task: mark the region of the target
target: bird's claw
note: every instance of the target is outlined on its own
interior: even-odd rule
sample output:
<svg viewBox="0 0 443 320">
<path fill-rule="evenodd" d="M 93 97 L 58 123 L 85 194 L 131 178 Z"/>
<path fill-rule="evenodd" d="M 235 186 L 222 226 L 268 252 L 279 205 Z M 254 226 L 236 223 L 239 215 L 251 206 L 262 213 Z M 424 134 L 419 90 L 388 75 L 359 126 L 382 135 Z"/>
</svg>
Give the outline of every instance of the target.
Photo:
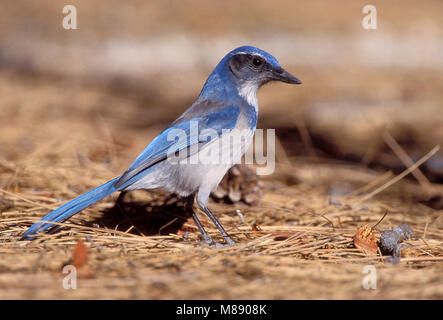
<svg viewBox="0 0 443 320">
<path fill-rule="evenodd" d="M 237 244 L 231 239 L 225 239 L 226 241 L 226 243 L 220 243 L 213 240 L 209 237 L 202 239 L 201 243 L 203 247 L 204 246 L 208 246 L 218 248 L 224 248 L 234 246 Z"/>
</svg>

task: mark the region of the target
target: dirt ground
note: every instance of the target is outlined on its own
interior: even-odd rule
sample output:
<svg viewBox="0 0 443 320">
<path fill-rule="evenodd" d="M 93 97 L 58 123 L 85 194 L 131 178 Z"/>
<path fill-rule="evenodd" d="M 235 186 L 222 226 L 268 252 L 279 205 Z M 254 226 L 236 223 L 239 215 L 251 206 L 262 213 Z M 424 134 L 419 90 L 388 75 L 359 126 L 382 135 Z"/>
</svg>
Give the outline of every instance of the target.
<svg viewBox="0 0 443 320">
<path fill-rule="evenodd" d="M 361 4 L 328 6 L 316 1 L 280 3 L 291 10 L 271 11 L 268 3 L 259 1 L 246 18 L 238 17 L 236 9 L 249 6 L 241 1 L 231 3 L 224 16 L 218 17 L 217 10 L 199 1 L 201 15 L 195 15 L 187 4 L 165 8 L 163 4 L 139 2 L 118 9 L 118 5 L 97 9 L 98 18 L 84 8 L 97 2 L 79 2 L 79 12 L 87 16 L 76 37 L 51 28 L 52 14 L 61 10 L 56 2 L 41 1 L 31 6 L 10 3 L 0 14 L 0 166 L 0 299 L 443 299 L 443 152 L 437 148 L 443 142 L 443 67 L 435 52 L 440 52 L 441 3 L 431 0 L 420 6 L 406 0 L 399 11 L 396 4 L 377 4 L 379 14 L 386 19 L 377 39 L 385 53 L 371 60 L 349 51 L 334 55 L 334 49 L 359 47 L 361 31 L 351 32 L 361 19 Z M 276 169 L 273 175 L 261 176 L 255 204 L 212 199 L 209 205 L 238 245 L 219 249 L 202 246 L 198 230 L 188 217 L 180 200 L 161 192 L 132 191 L 119 203 L 115 193 L 69 220 L 58 233 L 41 235 L 34 241 L 20 241 L 21 235 L 31 224 L 61 204 L 121 174 L 150 141 L 193 101 L 231 34 L 242 33 L 282 55 L 279 61 L 305 83 L 297 88 L 278 83 L 264 87 L 259 95 L 260 110 L 259 127 L 277 129 Z M 365 225 L 374 226 L 386 214 L 374 233 L 377 241 L 382 231 L 406 222 L 414 231 L 402 258 L 394 264 L 388 255 L 371 255 L 354 246 L 356 230 Z M 178 31 L 196 36 L 190 40 L 173 38 L 177 44 L 171 55 L 156 63 L 145 62 L 134 52 L 164 52 L 169 46 L 150 36 Z M 77 290 L 63 289 L 63 266 L 74 263 L 88 252 L 86 262 L 78 271 Z M 285 47 L 256 31 L 259 20 L 281 34 L 296 33 L 298 41 Z M 419 48 L 419 40 L 431 45 L 423 58 L 405 55 L 405 63 L 396 54 L 396 48 L 408 44 Z M 113 56 L 99 44 L 122 36 L 130 44 Z M 365 267 L 375 266 L 377 280 L 375 289 L 364 289 Z M 201 214 L 202 221 L 213 238 L 223 241 L 216 228 Z M 189 59 L 195 52 L 188 48 L 189 43 L 203 45 L 205 53 L 194 60 Z M 404 171 L 422 159 L 421 171 Z M 127 27 L 121 31 L 109 22 L 111 17 Z M 177 52 L 187 58 L 185 66 L 176 63 Z M 174 67 L 183 67 L 175 74 L 160 71 Z M 314 53 L 326 43 L 325 55 Z M 289 47 L 299 50 L 295 55 L 286 53 Z M 208 39 L 208 34 L 221 38 L 220 42 Z M 127 40 L 128 33 L 143 42 Z M 129 63 L 115 63 L 125 57 Z M 86 249 L 77 244 L 80 239 Z"/>
</svg>

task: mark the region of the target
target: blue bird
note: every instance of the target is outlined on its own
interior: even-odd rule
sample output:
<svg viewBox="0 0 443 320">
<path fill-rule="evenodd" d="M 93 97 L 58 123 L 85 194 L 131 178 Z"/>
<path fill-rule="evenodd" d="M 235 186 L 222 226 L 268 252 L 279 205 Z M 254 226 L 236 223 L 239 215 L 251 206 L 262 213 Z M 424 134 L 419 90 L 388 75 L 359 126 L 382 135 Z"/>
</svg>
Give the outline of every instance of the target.
<svg viewBox="0 0 443 320">
<path fill-rule="evenodd" d="M 256 128 L 258 112 L 257 91 L 262 85 L 271 81 L 280 81 L 292 84 L 301 84 L 301 81 L 283 69 L 275 57 L 264 51 L 251 46 L 242 46 L 228 53 L 219 63 L 210 75 L 196 101 L 176 120 L 147 146 L 129 168 L 120 176 L 72 200 L 46 215 L 38 222 L 32 225 L 23 235 L 23 239 L 32 240 L 36 233 L 55 228 L 51 222 L 62 222 L 107 196 L 117 191 L 126 191 L 138 189 L 161 189 L 184 197 L 205 243 L 215 246 L 224 246 L 213 241 L 200 222 L 192 207 L 196 199 L 198 206 L 212 221 L 221 233 L 227 245 L 235 245 L 235 243 L 209 209 L 208 204 L 210 193 L 214 191 L 229 168 L 238 163 L 252 140 Z M 231 139 L 235 141 L 231 144 L 222 142 Z"/>
</svg>

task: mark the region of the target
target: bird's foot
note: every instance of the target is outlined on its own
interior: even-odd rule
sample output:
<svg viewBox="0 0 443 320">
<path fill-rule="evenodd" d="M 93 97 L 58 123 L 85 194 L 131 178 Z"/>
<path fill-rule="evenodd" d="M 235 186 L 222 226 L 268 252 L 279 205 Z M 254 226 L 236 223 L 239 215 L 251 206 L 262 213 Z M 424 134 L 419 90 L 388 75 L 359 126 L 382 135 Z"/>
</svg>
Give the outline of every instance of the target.
<svg viewBox="0 0 443 320">
<path fill-rule="evenodd" d="M 226 241 L 226 243 L 220 243 L 213 240 L 212 239 L 212 238 L 208 236 L 209 237 L 204 237 L 201 242 L 203 246 L 207 245 L 208 246 L 218 248 L 224 248 L 234 246 L 237 244 L 231 239 L 225 239 Z"/>
<path fill-rule="evenodd" d="M 224 245 L 228 247 L 232 246 L 235 246 L 236 244 L 234 240 L 232 238 L 228 237 L 229 238 L 225 238 L 226 244 Z"/>
</svg>

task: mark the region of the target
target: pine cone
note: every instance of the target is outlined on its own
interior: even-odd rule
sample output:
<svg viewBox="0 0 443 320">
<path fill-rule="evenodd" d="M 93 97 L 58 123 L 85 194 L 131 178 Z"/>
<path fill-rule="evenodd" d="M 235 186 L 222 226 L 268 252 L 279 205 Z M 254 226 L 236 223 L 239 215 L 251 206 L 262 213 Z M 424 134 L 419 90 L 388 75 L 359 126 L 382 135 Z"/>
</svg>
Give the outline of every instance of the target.
<svg viewBox="0 0 443 320">
<path fill-rule="evenodd" d="M 249 205 L 257 204 L 263 196 L 262 188 L 264 184 L 259 180 L 259 176 L 255 173 L 255 169 L 241 164 L 234 166 L 229 170 L 220 183 L 217 189 L 212 193 L 212 197 L 216 200 L 234 203 L 243 202 Z"/>
</svg>

